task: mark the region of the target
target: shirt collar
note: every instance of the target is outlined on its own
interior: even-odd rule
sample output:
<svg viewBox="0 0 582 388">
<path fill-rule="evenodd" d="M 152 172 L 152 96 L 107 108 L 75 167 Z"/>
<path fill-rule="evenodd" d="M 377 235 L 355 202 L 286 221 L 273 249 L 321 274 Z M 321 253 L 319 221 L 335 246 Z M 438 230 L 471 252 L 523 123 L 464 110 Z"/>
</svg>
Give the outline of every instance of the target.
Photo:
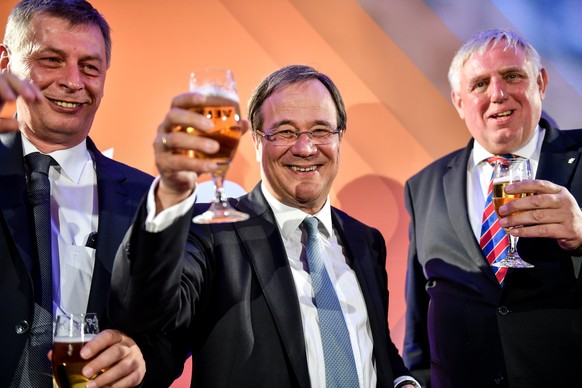
<svg viewBox="0 0 582 388">
<path fill-rule="evenodd" d="M 541 137 L 543 140 L 543 134 L 546 131 L 538 125 L 531 139 L 521 148 L 512 152 L 512 154 L 525 158 L 530 159 L 537 157 L 539 157 L 539 151 L 538 149 L 541 143 L 539 141 Z M 472 152 L 472 156 L 469 160 L 469 170 L 472 170 L 485 160 L 491 156 L 493 156 L 493 154 L 489 152 L 475 140 Z"/>
<path fill-rule="evenodd" d="M 86 140 L 85 138 L 81 143 L 74 147 L 62 150 L 58 150 L 48 154 L 58 163 L 61 168 L 61 173 L 64 173 L 68 178 L 77 183 L 80 181 L 81 175 L 85 166 L 91 157 L 87 149 Z M 33 152 L 40 152 L 24 135 L 22 136 L 23 152 L 25 156 Z"/>
<path fill-rule="evenodd" d="M 273 212 L 281 234 L 284 239 L 288 239 L 294 231 L 298 229 L 303 220 L 310 215 L 297 208 L 286 205 L 275 198 L 268 190 L 263 182 L 261 182 L 261 190 Z M 324 205 L 320 211 L 313 215 L 315 217 L 319 220 L 320 224 L 324 226 L 324 234 L 329 238 L 332 234 L 332 227 L 331 208 L 328 196 Z"/>
</svg>

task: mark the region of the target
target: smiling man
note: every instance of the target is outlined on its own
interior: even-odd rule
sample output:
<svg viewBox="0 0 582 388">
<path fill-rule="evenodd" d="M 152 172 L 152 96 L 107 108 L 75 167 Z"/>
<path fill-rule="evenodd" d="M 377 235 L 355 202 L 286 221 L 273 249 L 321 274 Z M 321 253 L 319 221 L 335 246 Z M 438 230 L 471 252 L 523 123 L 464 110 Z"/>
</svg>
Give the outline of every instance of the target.
<svg viewBox="0 0 582 388">
<path fill-rule="evenodd" d="M 211 102 L 196 94 L 185 94 L 175 98 L 154 143 L 157 164 L 161 175 L 150 191 L 147 208 L 143 207 L 116 260 L 112 282 L 111 312 L 116 325 L 132 334 L 184 331 L 182 340 L 190 345 L 194 362 L 192 387 L 414 387 L 416 383 L 411 377 L 391 340 L 387 322 L 388 300 L 385 242 L 378 231 L 363 224 L 330 205 L 329 192 L 339 168 L 341 143 L 346 127 L 346 111 L 339 91 L 328 77 L 310 67 L 297 65 L 283 68 L 266 77 L 253 93 L 249 105 L 252 134 L 262 179 L 250 193 L 230 202 L 237 209 L 250 215 L 249 219 L 241 222 L 209 225 L 192 224 L 192 214 L 202 213 L 208 205 L 191 208 L 198 175 L 216 168 L 212 161 L 190 158 L 174 151 L 181 148 L 215 153 L 219 145 L 214 140 L 173 131 L 177 125 L 209 130 L 211 121 L 186 109 Z M 327 277 L 325 294 L 335 301 L 332 309 L 321 302 L 322 291 L 314 277 Z M 320 265 L 311 264 L 310 241 L 318 240 Z M 339 328 L 329 328 L 326 312 L 332 315 Z M 308 239 L 308 223 L 315 224 Z"/>
<path fill-rule="evenodd" d="M 582 211 L 582 130 L 559 131 L 542 117 L 542 104 L 548 83 L 548 76 L 535 49 L 514 32 L 488 29 L 463 45 L 452 61 L 449 73 L 452 101 L 473 138 L 466 148 L 454 152 L 436 161 L 406 183 L 406 204 L 411 216 L 406 297 L 407 307 L 404 357 L 408 367 L 415 373 L 425 374 L 434 387 L 519 387 L 582 386 Z M 484 219 L 492 172 L 491 157 L 499 158 L 506 153 L 530 159 L 535 179 L 516 183 L 505 188 L 507 194 L 534 193 L 500 207 L 498 222 L 495 212 Z M 521 257 L 535 266 L 531 268 L 500 268 L 491 264 L 505 257 L 508 237 L 502 228 L 511 228 L 510 234 L 520 237 L 517 248 Z M 491 230 L 500 230 L 494 239 Z M 501 252 L 497 258 L 493 251 Z"/>
<path fill-rule="evenodd" d="M 82 371 L 86 378 L 102 372 L 86 386 L 134 386 L 142 382 L 146 368 L 142 354 L 149 345 L 159 355 L 163 339 L 144 339 L 142 351 L 132 339 L 118 331 L 110 329 L 104 312 L 115 252 L 130 224 L 140 200 L 153 179 L 149 175 L 109 159 L 101 154 L 88 136 L 104 93 L 105 79 L 111 56 L 110 28 L 102 16 L 85 0 L 23 0 L 14 7 L 9 17 L 3 43 L 0 47 L 0 109 L 6 102 L 16 101 L 16 117 L 0 119 L 0 302 L 1 319 L 0 387 L 53 387 L 49 354 L 52 344 L 52 321 L 57 314 L 93 312 L 98 314 L 102 331 L 84 347 L 83 357 L 89 361 Z M 178 372 L 160 362 L 149 366 L 149 376 L 160 370 L 169 376 L 166 380 L 151 379 L 151 386 L 167 386 Z M 43 192 L 43 203 L 47 204 L 46 213 L 39 212 L 36 199 Z M 36 169 L 37 161 L 46 160 L 44 173 Z"/>
</svg>

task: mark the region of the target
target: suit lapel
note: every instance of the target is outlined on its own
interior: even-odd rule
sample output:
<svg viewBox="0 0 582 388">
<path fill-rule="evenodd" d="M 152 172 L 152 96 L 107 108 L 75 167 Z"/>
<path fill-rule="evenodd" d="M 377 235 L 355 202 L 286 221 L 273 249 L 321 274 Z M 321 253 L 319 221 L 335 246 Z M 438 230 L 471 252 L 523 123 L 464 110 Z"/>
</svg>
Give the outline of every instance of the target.
<svg viewBox="0 0 582 388">
<path fill-rule="evenodd" d="M 497 285 L 499 284 L 483 253 L 475 236 L 469 220 L 466 194 L 467 180 L 467 166 L 468 160 L 472 147 L 472 143 L 449 161 L 448 170 L 443 177 L 443 184 L 445 196 L 446 206 L 449 216 L 449 221 L 456 232 L 467 253 L 467 258 L 472 261 Z"/>
<path fill-rule="evenodd" d="M 18 131 L 18 133 L 0 134 L 0 180 L 3 186 L 0 191 L 0 209 L 8 230 L 19 254 L 29 274 L 32 273 L 32 269 L 34 260 L 34 238 L 33 225 L 31 221 L 31 214 L 27 203 L 26 194 L 27 192 L 21 139 L 21 135 Z"/>
<path fill-rule="evenodd" d="M 127 205 L 129 194 L 124 184 L 126 177 L 117 167 L 114 162 L 100 153 L 88 137 L 87 146 L 93 158 L 96 167 L 98 200 L 98 233 L 96 253 L 91 288 L 88 305 L 88 311 L 100 313 L 104 310 L 104 305 L 106 298 L 106 292 L 109 288 L 114 257 L 122 237 L 129 226 L 133 213 L 128 213 Z"/>
<path fill-rule="evenodd" d="M 249 220 L 241 223 L 232 223 L 245 247 L 270 310 L 293 369 L 300 386 L 309 386 L 310 382 L 307 364 L 303 330 L 301 324 L 302 320 L 294 283 L 281 236 L 273 214 L 260 190 L 259 183 L 248 196 L 244 196 L 236 205 L 237 209 L 246 212 L 251 216 Z"/>
<path fill-rule="evenodd" d="M 542 147 L 539 164 L 536 175 L 536 179 L 544 179 L 549 180 L 559 185 L 568 187 L 577 166 L 580 161 L 581 155 L 577 143 L 570 139 L 559 131 L 555 129 L 548 123 L 543 121 L 539 124 L 546 128 L 546 133 Z"/>
<path fill-rule="evenodd" d="M 387 313 L 384 308 L 387 302 L 380 298 L 386 291 L 379 288 L 382 282 L 377 279 L 380 275 L 377 265 L 377 260 L 370 255 L 371 250 L 364 231 L 361 227 L 354 227 L 349 218 L 344 217 L 337 209 L 332 208 L 332 220 L 350 259 L 365 301 L 374 344 L 374 355 L 378 371 L 383 371 L 377 374 L 378 386 L 392 386 L 394 381 L 388 381 L 393 374 L 387 345 L 390 340 L 386 337 Z"/>
</svg>

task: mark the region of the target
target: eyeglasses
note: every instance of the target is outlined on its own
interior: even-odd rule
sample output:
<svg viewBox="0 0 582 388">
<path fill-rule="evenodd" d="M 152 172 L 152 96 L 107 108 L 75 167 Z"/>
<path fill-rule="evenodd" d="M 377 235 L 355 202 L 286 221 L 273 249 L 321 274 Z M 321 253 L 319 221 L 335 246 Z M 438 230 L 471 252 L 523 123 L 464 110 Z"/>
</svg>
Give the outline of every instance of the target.
<svg viewBox="0 0 582 388">
<path fill-rule="evenodd" d="M 255 131 L 256 133 L 270 142 L 275 145 L 291 146 L 299 139 L 301 135 L 306 134 L 314 145 L 322 145 L 332 143 L 336 134 L 339 134 L 343 131 L 339 130 L 332 131 L 327 129 L 317 129 L 310 131 L 298 131 L 284 130 L 268 134 L 258 130 Z"/>
</svg>

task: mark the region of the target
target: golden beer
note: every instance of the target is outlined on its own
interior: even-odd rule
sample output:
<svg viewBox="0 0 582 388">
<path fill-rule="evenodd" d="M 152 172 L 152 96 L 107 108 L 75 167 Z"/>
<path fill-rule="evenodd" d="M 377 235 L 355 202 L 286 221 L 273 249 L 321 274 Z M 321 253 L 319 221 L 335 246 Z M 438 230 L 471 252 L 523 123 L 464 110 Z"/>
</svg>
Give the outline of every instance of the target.
<svg viewBox="0 0 582 388">
<path fill-rule="evenodd" d="M 63 337 L 54 339 L 52 358 L 53 377 L 58 387 L 63 388 L 80 388 L 85 387 L 89 379 L 82 375 L 82 369 L 89 361 L 80 357 L 80 351 L 83 346 L 95 336 L 93 335 L 87 335 L 83 337 Z"/>
<path fill-rule="evenodd" d="M 503 182 L 494 182 L 492 190 L 493 198 L 493 204 L 498 217 L 501 218 L 498 211 L 499 207 L 516 199 L 534 195 L 531 193 L 525 193 L 509 194 L 505 192 L 505 187 L 513 183 L 505 181 Z M 522 212 L 519 211 L 512 214 L 518 214 Z"/>
<path fill-rule="evenodd" d="M 211 154 L 207 154 L 197 151 L 189 150 L 185 151 L 188 156 L 203 159 L 210 159 L 216 162 L 219 166 L 217 173 L 221 174 L 225 172 L 234 155 L 238 145 L 242 132 L 239 122 L 240 121 L 239 106 L 234 105 L 228 105 L 210 106 L 191 109 L 191 110 L 203 115 L 214 122 L 214 127 L 208 131 L 198 130 L 192 127 L 178 127 L 178 130 L 191 134 L 212 139 L 220 143 L 220 147 L 217 153 Z"/>
</svg>

